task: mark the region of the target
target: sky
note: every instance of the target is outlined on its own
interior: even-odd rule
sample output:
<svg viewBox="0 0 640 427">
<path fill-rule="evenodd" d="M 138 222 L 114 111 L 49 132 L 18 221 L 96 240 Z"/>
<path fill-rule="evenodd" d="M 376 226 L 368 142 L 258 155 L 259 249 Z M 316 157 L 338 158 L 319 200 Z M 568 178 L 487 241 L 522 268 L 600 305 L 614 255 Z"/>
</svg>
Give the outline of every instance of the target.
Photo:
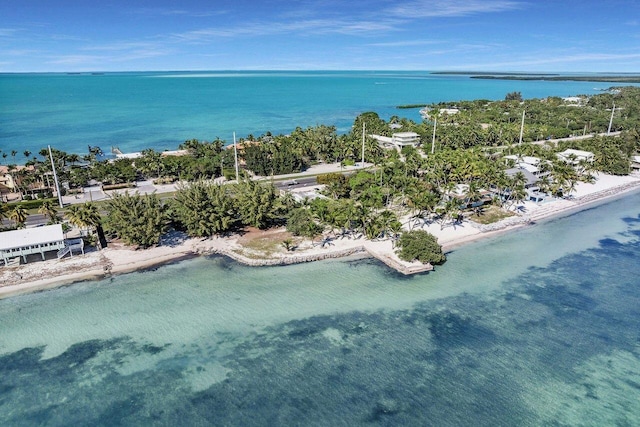
<svg viewBox="0 0 640 427">
<path fill-rule="evenodd" d="M 175 70 L 373 70 L 579 72 L 640 72 L 640 0 L 246 0 L 0 0 L 0 72 L 160 71 Z"/>
</svg>

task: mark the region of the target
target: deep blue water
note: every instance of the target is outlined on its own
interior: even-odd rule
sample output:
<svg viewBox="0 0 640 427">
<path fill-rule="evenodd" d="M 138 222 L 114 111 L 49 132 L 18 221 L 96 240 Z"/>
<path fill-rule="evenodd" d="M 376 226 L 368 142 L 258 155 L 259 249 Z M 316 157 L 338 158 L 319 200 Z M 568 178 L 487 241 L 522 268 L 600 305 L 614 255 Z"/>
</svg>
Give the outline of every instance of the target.
<svg viewBox="0 0 640 427">
<path fill-rule="evenodd" d="M 0 150 L 6 152 L 17 151 L 15 158 L 10 156 L 2 162 L 23 163 L 25 149 L 35 153 L 48 145 L 71 153 L 86 154 L 88 145 L 99 145 L 106 153 L 115 145 L 125 152 L 139 151 L 145 148 L 174 149 L 186 139 L 212 140 L 218 137 L 231 143 L 233 131 L 240 137 L 268 132 L 288 133 L 298 126 L 335 125 L 341 133 L 348 131 L 357 115 L 366 111 L 375 111 L 386 120 L 395 115 L 420 121 L 418 109 L 400 110 L 395 107 L 400 105 L 472 99 L 503 99 L 508 92 L 520 91 L 525 98 L 590 94 L 612 85 L 606 83 L 478 80 L 463 76 L 432 75 L 426 72 L 206 72 L 67 74 L 0 74 Z"/>
<path fill-rule="evenodd" d="M 222 258 L 200 258 L 161 268 L 0 301 L 0 425 L 243 425 L 298 425 L 577 426 L 640 426 L 640 193 L 566 217 L 460 248 L 451 254 L 447 263 L 430 274 L 404 277 L 371 260 L 331 261 L 284 267 L 248 268 Z"/>
</svg>

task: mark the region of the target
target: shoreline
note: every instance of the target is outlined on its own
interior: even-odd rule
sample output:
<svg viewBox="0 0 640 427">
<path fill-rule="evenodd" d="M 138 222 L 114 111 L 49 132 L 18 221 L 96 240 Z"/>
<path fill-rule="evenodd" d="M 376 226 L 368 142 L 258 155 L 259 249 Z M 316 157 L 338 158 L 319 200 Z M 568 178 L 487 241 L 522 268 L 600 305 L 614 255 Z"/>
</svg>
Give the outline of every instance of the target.
<svg viewBox="0 0 640 427">
<path fill-rule="evenodd" d="M 38 261 L 11 269 L 0 269 L 0 279 L 17 283 L 9 285 L 0 284 L 0 299 L 66 286 L 85 281 L 99 280 L 117 275 L 143 271 L 205 255 L 221 255 L 247 266 L 278 266 L 349 257 L 374 258 L 403 274 L 413 274 L 434 270 L 430 264 L 402 262 L 395 254 L 390 241 L 370 241 L 362 239 L 333 239 L 327 247 L 303 243 L 297 253 L 272 254 L 269 258 L 255 254 L 238 242 L 239 236 L 235 235 L 230 237 L 213 237 L 208 239 L 186 238 L 178 244 L 161 246 L 142 250 L 131 249 L 115 244 L 101 251 L 89 252 L 85 255 L 59 260 Z M 495 237 L 508 232 L 570 215 L 623 197 L 627 197 L 640 190 L 640 176 L 616 177 L 604 176 L 608 181 L 603 188 L 588 192 L 579 188 L 577 192 L 583 193 L 569 200 L 559 199 L 540 205 L 528 205 L 531 211 L 519 216 L 511 217 L 488 226 L 473 226 L 468 221 L 457 227 L 446 227 L 442 229 L 434 224 L 421 227 L 437 236 L 445 254 L 472 242 Z"/>
</svg>

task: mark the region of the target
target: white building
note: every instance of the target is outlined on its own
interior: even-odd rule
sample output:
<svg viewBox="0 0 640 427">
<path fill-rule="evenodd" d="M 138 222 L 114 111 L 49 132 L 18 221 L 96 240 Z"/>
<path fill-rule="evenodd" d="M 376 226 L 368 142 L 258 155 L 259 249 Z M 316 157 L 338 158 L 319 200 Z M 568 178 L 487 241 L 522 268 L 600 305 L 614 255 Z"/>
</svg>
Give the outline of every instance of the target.
<svg viewBox="0 0 640 427">
<path fill-rule="evenodd" d="M 406 146 L 417 147 L 420 143 L 420 137 L 418 133 L 412 132 L 400 132 L 398 133 L 394 133 L 391 137 L 387 137 L 373 134 L 369 136 L 375 139 L 382 147 L 387 148 L 395 148 L 399 150 Z"/>
<path fill-rule="evenodd" d="M 23 257 L 25 264 L 27 255 L 36 254 L 41 254 L 43 261 L 45 258 L 45 252 L 56 251 L 65 248 L 64 237 L 61 224 L 55 224 L 53 225 L 15 230 L 0 233 L 0 256 L 3 260 L 6 266 L 11 258 Z"/>
<path fill-rule="evenodd" d="M 507 155 L 502 158 L 513 161 L 515 167 L 521 169 L 526 170 L 532 174 L 537 177 L 542 177 L 550 174 L 548 171 L 544 172 L 541 166 L 543 162 L 540 158 L 529 156 L 511 155 Z M 544 161 L 546 164 L 549 161 Z"/>
<path fill-rule="evenodd" d="M 573 165 L 577 165 L 583 161 L 589 162 L 593 162 L 595 158 L 594 153 L 586 151 L 572 149 L 568 149 L 560 153 L 557 153 L 558 158 L 564 161 Z"/>
</svg>

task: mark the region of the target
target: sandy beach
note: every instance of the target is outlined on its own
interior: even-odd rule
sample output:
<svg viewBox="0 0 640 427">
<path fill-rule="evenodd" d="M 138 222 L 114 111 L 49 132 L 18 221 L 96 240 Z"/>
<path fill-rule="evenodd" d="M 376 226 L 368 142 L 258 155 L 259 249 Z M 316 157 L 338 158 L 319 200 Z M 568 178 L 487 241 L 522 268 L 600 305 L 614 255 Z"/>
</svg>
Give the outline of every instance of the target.
<svg viewBox="0 0 640 427">
<path fill-rule="evenodd" d="M 244 264 L 257 266 L 272 265 L 282 265 L 355 255 L 373 257 L 405 274 L 427 271 L 432 268 L 417 262 L 409 263 L 401 260 L 396 256 L 391 241 L 368 241 L 364 239 L 333 238 L 328 240 L 325 245 L 301 239 L 296 241 L 297 246 L 294 251 L 288 251 L 279 243 L 290 236 L 283 228 L 263 231 L 249 229 L 246 234 L 204 239 L 189 238 L 179 233 L 173 233 L 166 236 L 160 246 L 143 250 L 136 250 L 117 243 L 110 244 L 108 248 L 59 260 L 55 258 L 44 261 L 35 261 L 12 268 L 0 267 L 0 298 L 48 289 L 81 281 L 104 278 L 110 275 L 138 271 L 196 256 L 218 254 L 228 256 Z M 564 216 L 615 197 L 619 197 L 640 188 L 640 176 L 615 176 L 600 174 L 594 184 L 579 183 L 570 199 L 556 199 L 539 204 L 530 201 L 519 205 L 515 215 L 493 224 L 482 226 L 465 220 L 459 225 L 446 224 L 444 228 L 435 223 L 421 224 L 421 228 L 435 235 L 446 253 L 462 245 L 554 217 Z"/>
</svg>

